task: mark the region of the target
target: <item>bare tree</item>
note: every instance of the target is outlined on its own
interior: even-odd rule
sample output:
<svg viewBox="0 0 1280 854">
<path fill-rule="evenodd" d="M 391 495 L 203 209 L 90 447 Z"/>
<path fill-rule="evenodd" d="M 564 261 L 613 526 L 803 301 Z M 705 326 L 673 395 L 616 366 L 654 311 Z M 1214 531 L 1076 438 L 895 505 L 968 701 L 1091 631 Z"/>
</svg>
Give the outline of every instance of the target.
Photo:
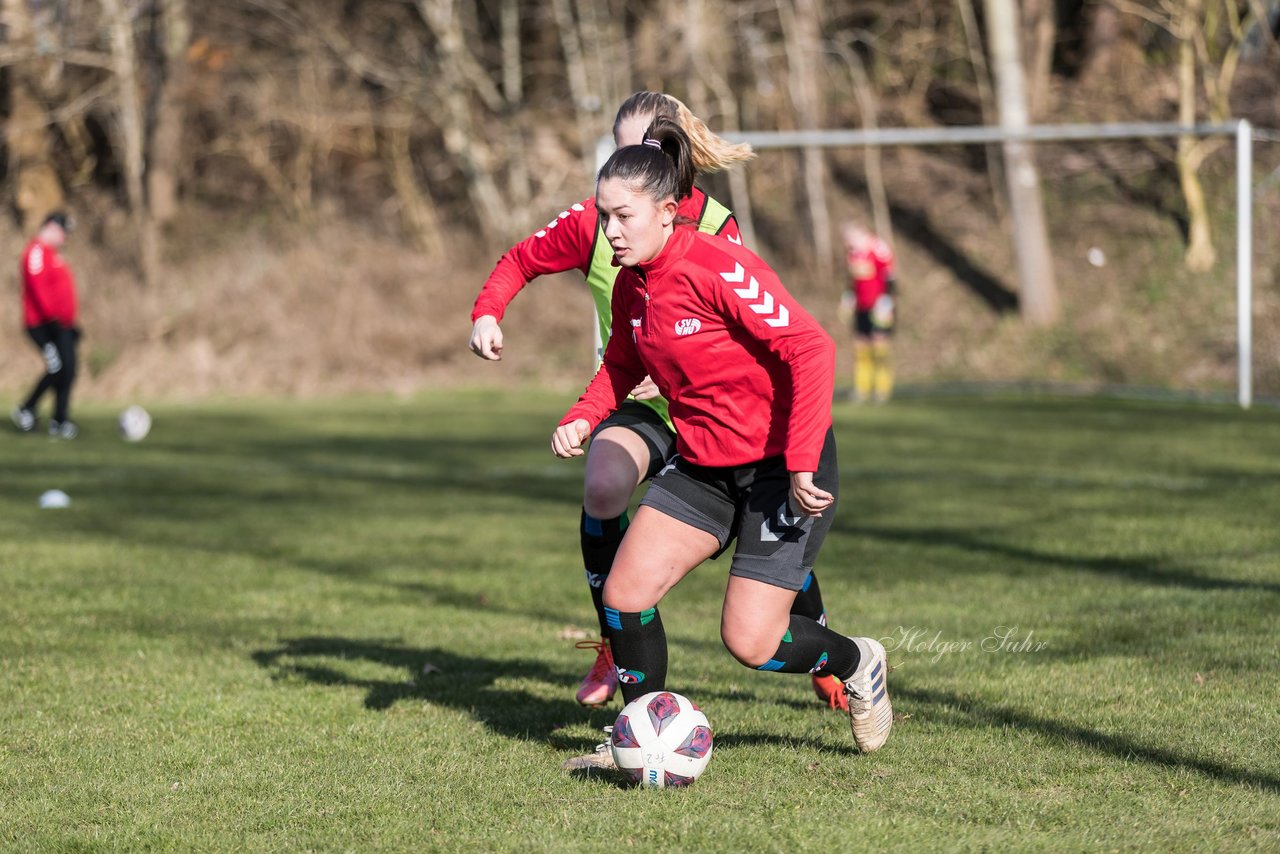
<svg viewBox="0 0 1280 854">
<path fill-rule="evenodd" d="M 991 86 L 991 77 L 972 0 L 957 0 L 965 36 L 968 53 L 973 70 L 978 95 L 981 119 L 984 125 L 990 126 L 998 123 L 998 110 Z M 999 218 L 1004 222 L 1008 214 L 1005 196 L 1007 186 L 1003 163 L 998 147 L 989 143 L 985 148 L 985 159 L 995 207 Z"/>
<path fill-rule="evenodd" d="M 145 119 L 138 85 L 137 66 L 138 60 L 135 42 L 133 10 L 125 8 L 120 0 L 102 0 L 102 6 L 109 32 L 113 70 L 117 80 L 117 100 L 116 121 L 128 206 L 138 240 L 139 262 L 145 282 L 150 286 L 158 277 L 159 254 L 158 239 L 155 223 L 148 210 L 144 189 L 144 133 Z"/>
<path fill-rule="evenodd" d="M 591 113 L 593 107 L 598 109 L 598 98 L 592 95 L 583 38 L 572 10 L 571 0 L 551 0 L 565 61 L 569 98 L 573 106 L 580 150 L 585 169 L 589 172 L 593 171 L 596 133 Z"/>
<path fill-rule="evenodd" d="M 1038 120 L 1044 115 L 1049 105 L 1052 79 L 1052 66 L 1057 33 L 1056 4 L 1051 0 L 1022 0 L 1023 26 L 1023 43 L 1027 47 L 1025 66 L 1028 83 L 1027 87 L 1028 109 L 1032 120 Z"/>
<path fill-rule="evenodd" d="M 690 24 L 685 28 L 686 46 L 694 73 L 690 85 L 690 92 L 695 113 L 708 108 L 712 100 L 720 115 L 724 131 L 736 131 L 742 128 L 737 100 L 727 81 L 725 69 L 727 49 L 732 45 L 727 39 L 712 40 L 708 38 L 708 21 L 724 21 L 730 10 L 712 0 L 691 0 L 688 11 Z M 735 168 L 727 172 L 732 205 L 741 235 L 748 246 L 757 246 L 749 188 L 747 169 Z"/>
<path fill-rule="evenodd" d="M 869 145 L 864 147 L 864 166 L 873 216 L 875 232 L 891 245 L 895 244 L 890 210 L 881 167 L 881 150 L 879 146 Z M 862 59 L 855 50 L 844 44 L 833 43 L 832 47 L 848 66 L 853 92 L 858 103 L 862 129 L 875 130 L 878 126 L 878 100 Z"/>
<path fill-rule="evenodd" d="M 1015 250 L 1019 274 L 1020 302 L 1023 319 L 1032 326 L 1045 327 L 1054 324 L 1060 316 L 1060 306 L 1052 266 L 1038 173 L 1029 142 L 1014 139 L 1004 143 Z M 1018 45 L 1018 12 L 1013 0 L 986 0 L 987 20 L 999 100 L 1001 128 L 1010 133 L 1024 132 L 1029 123 L 1023 70 Z"/>
<path fill-rule="evenodd" d="M 1185 261 L 1188 270 L 1203 272 L 1211 269 L 1216 261 L 1216 251 L 1213 245 L 1209 213 L 1198 169 L 1203 157 L 1197 138 L 1189 134 L 1178 137 L 1177 156 L 1178 174 L 1188 212 L 1188 240 Z M 1190 127 L 1196 123 L 1197 80 L 1195 30 L 1203 13 L 1203 0 L 1181 0 L 1172 24 L 1179 38 L 1178 67 L 1178 117 L 1180 125 Z"/>
<path fill-rule="evenodd" d="M 1226 122 L 1231 112 L 1229 96 L 1238 66 L 1241 49 L 1249 23 L 1264 11 L 1253 3 L 1243 18 L 1234 0 L 1162 0 L 1155 6 L 1124 2 L 1122 9 L 1166 30 L 1178 40 L 1177 69 L 1178 123 L 1191 128 L 1197 123 L 1202 94 L 1211 119 Z M 1213 242 L 1210 212 L 1199 171 L 1205 160 L 1225 143 L 1220 138 L 1200 138 L 1187 134 L 1178 138 L 1176 160 L 1180 184 L 1187 209 L 1188 231 L 1184 263 L 1190 271 L 1205 272 L 1216 264 L 1217 254 Z"/>
<path fill-rule="evenodd" d="M 416 0 L 416 7 L 437 41 L 439 56 L 439 94 L 444 106 L 441 119 L 445 148 L 460 166 L 483 233 L 492 242 L 501 242 L 510 232 L 507 209 L 493 179 L 490 148 L 483 134 L 477 129 L 471 113 L 471 97 L 478 96 L 492 107 L 500 107 L 501 98 L 468 51 L 466 37 L 454 0 Z"/>
<path fill-rule="evenodd" d="M 192 29 L 186 0 L 160 0 L 158 8 L 160 53 L 163 63 L 154 99 L 151 142 L 147 172 L 147 193 L 151 214 L 159 226 L 171 221 L 177 213 L 181 166 L 183 162 L 183 132 L 186 114 L 185 90 L 189 76 L 189 51 Z"/>
<path fill-rule="evenodd" d="M 9 173 L 15 176 L 15 204 L 21 217 L 24 230 L 31 233 L 47 213 L 64 206 L 64 191 L 53 162 L 49 129 L 51 118 L 42 98 L 40 82 L 40 62 L 35 51 L 35 30 L 27 0 L 4 0 L 3 11 L 9 42 L 22 58 L 11 63 L 8 74 L 9 115 L 4 125 L 5 144 L 10 158 Z"/>
<path fill-rule="evenodd" d="M 817 62 L 821 55 L 819 11 L 815 0 L 781 0 L 778 4 L 787 54 L 789 90 L 798 125 L 803 129 L 817 129 L 820 125 L 819 91 Z M 820 275 L 829 279 L 833 269 L 832 227 L 826 196 L 826 169 L 822 148 L 813 146 L 803 148 L 801 152 L 806 202 Z"/>
<path fill-rule="evenodd" d="M 1114 0 L 1097 0 L 1093 4 L 1088 26 L 1086 55 L 1081 74 L 1082 79 L 1090 83 L 1096 80 L 1106 80 L 1114 70 L 1116 63 L 1116 54 L 1122 31 L 1121 13 Z"/>
</svg>

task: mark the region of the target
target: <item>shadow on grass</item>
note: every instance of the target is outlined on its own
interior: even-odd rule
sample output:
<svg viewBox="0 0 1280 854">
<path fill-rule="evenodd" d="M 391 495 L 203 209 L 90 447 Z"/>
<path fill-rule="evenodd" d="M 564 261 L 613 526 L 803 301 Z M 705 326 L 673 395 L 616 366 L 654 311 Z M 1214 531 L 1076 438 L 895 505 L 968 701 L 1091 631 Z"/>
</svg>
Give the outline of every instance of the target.
<svg viewBox="0 0 1280 854">
<path fill-rule="evenodd" d="M 547 666 L 546 662 L 524 658 L 502 659 L 463 655 L 441 648 L 415 648 L 381 640 L 315 636 L 288 639 L 275 648 L 252 653 L 253 660 L 281 680 L 296 678 L 318 685 L 359 688 L 365 692 L 363 704 L 368 710 L 383 711 L 404 700 L 417 700 L 466 712 L 493 732 L 512 739 L 541 742 L 560 750 L 590 751 L 596 742 L 562 733 L 564 726 L 582 723 L 584 709 L 570 698 L 550 700 L 519 689 L 498 686 L 503 679 L 526 679 L 573 685 L 573 675 Z M 403 670 L 403 679 L 375 679 L 358 677 L 344 671 L 334 660 L 372 663 Z"/>
<path fill-rule="evenodd" d="M 1280 583 L 1207 577 L 1173 567 L 1166 568 L 1159 559 L 1088 557 L 1048 553 L 1001 543 L 956 530 L 941 528 L 878 528 L 857 525 L 844 528 L 845 532 L 890 542 L 913 546 L 942 546 L 1014 561 L 1119 578 L 1143 584 L 1210 591 L 1227 590 L 1280 594 Z"/>
<path fill-rule="evenodd" d="M 596 741 L 563 733 L 564 727 L 583 723 L 585 709 L 572 699 L 546 699 L 523 690 L 499 687 L 498 680 L 515 678 L 573 685 L 574 675 L 548 666 L 545 662 L 523 658 L 505 659 L 463 655 L 441 648 L 417 648 L 377 639 L 357 639 L 327 636 L 292 638 L 273 648 L 252 653 L 252 659 L 279 680 L 300 679 L 315 685 L 363 689 L 364 707 L 381 712 L 402 701 L 415 700 L 463 711 L 498 735 L 517 740 L 541 742 L 555 749 L 585 754 L 593 751 Z M 857 754 L 850 745 L 835 745 L 822 739 L 761 732 L 716 734 L 716 749 L 768 745 L 848 756 Z M 367 662 L 403 670 L 403 680 L 356 677 L 341 668 L 341 661 Z M 634 785 L 624 774 L 596 769 L 576 769 L 570 773 L 579 778 L 604 781 L 626 788 Z M 756 695 L 739 691 L 729 694 L 713 691 L 700 694 L 740 702 L 756 702 Z M 605 710 L 605 719 L 610 723 L 617 710 Z"/>
<path fill-rule="evenodd" d="M 913 703 L 940 708 L 954 716 L 963 716 L 978 726 L 1027 730 L 1058 738 L 1125 761 L 1138 761 L 1167 768 L 1193 771 L 1220 781 L 1263 789 L 1274 794 L 1280 792 L 1280 778 L 1271 775 L 1210 760 L 1184 756 L 1164 747 L 1151 747 L 1127 738 L 1103 733 L 1075 723 L 1042 717 L 1024 711 L 1002 706 L 985 706 L 969 698 L 948 692 L 923 689 L 897 688 L 894 699 L 906 699 Z"/>
</svg>

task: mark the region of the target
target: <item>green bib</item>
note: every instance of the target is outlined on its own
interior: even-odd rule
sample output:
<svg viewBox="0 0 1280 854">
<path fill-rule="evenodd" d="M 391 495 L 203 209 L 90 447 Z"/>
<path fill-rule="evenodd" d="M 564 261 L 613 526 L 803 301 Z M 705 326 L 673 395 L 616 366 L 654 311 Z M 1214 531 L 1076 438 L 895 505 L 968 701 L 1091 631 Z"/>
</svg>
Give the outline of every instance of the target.
<svg viewBox="0 0 1280 854">
<path fill-rule="evenodd" d="M 597 352 L 597 369 L 603 358 L 603 349 L 610 337 L 612 316 L 611 305 L 612 293 L 620 268 L 613 264 L 614 254 L 602 229 L 598 224 L 594 241 L 591 260 L 586 279 L 595 306 L 602 345 L 601 350 Z M 706 195 L 697 230 L 705 233 L 717 234 L 732 216 L 732 211 L 711 197 Z M 667 400 L 661 396 L 639 402 L 654 410 L 674 432 L 674 427 L 669 416 Z"/>
</svg>

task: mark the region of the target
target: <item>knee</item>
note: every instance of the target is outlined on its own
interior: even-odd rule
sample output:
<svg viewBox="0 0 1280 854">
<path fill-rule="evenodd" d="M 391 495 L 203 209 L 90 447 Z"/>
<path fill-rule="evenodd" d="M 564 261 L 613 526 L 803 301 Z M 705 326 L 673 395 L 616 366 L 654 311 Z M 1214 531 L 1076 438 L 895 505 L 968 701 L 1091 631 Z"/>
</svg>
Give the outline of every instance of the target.
<svg viewBox="0 0 1280 854">
<path fill-rule="evenodd" d="M 584 508 L 587 514 L 598 519 L 613 519 L 622 515 L 628 508 L 631 496 L 636 486 L 636 479 L 631 472 L 622 471 L 617 467 L 596 467 L 589 471 L 584 481 Z"/>
<path fill-rule="evenodd" d="M 655 607 L 660 598 L 655 592 L 646 588 L 642 585 L 629 584 L 622 581 L 615 581 L 613 572 L 607 578 L 602 594 L 602 603 L 606 608 L 623 613 L 638 613 Z"/>
<path fill-rule="evenodd" d="M 735 659 L 745 666 L 756 669 L 770 661 L 778 648 L 780 638 L 771 638 L 759 632 L 740 629 L 733 629 L 722 624 L 721 629 L 721 637 L 726 648 Z"/>
</svg>

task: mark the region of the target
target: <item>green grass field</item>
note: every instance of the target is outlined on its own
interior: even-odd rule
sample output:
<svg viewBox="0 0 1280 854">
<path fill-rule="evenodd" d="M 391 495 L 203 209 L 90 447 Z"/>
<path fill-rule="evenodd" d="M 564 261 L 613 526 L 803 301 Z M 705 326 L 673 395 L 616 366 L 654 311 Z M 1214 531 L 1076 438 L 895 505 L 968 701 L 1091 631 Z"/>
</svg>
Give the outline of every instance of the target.
<svg viewBox="0 0 1280 854">
<path fill-rule="evenodd" d="M 736 664 L 718 642 L 718 613 L 728 561 L 702 566 L 663 603 L 672 656 L 669 686 L 699 702 L 716 728 L 716 754 L 705 776 L 687 791 L 649 791 L 559 770 L 563 758 L 590 750 L 617 710 L 581 710 L 572 693 L 590 658 L 573 647 L 573 631 L 594 628 L 577 547 L 581 462 L 553 459 L 547 438 L 568 401 L 559 396 L 468 392 L 389 400 L 156 407 L 152 437 L 133 445 L 116 438 L 112 410 L 83 408 L 76 442 L 0 433 L 0 846 L 9 850 L 732 850 L 1274 850 L 1280 846 L 1280 413 L 1165 404 L 1014 397 L 905 399 L 879 409 L 837 407 L 843 498 L 818 569 L 834 629 L 888 638 L 897 724 L 887 747 L 868 757 L 854 753 L 846 719 L 819 706 L 803 677 L 756 673 Z M 54 487 L 72 496 L 69 509 L 39 510 L 37 496 Z"/>
</svg>

